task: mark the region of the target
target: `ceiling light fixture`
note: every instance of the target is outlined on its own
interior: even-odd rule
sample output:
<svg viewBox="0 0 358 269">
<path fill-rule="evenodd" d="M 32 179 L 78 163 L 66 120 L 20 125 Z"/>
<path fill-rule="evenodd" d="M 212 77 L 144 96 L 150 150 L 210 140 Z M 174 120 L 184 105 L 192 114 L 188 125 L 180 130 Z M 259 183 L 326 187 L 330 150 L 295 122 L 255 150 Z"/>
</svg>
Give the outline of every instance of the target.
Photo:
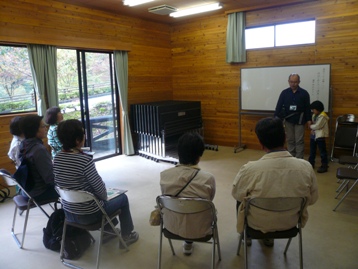
<svg viewBox="0 0 358 269">
<path fill-rule="evenodd" d="M 156 0 L 125 0 L 123 1 L 124 5 L 131 6 L 135 6 L 150 2 L 154 1 Z"/>
<path fill-rule="evenodd" d="M 222 5 L 219 3 L 215 3 L 213 4 L 205 5 L 193 7 L 194 8 L 183 9 L 176 12 L 171 13 L 170 16 L 175 18 L 178 17 L 186 16 L 210 11 L 217 10 L 222 8 Z"/>
</svg>

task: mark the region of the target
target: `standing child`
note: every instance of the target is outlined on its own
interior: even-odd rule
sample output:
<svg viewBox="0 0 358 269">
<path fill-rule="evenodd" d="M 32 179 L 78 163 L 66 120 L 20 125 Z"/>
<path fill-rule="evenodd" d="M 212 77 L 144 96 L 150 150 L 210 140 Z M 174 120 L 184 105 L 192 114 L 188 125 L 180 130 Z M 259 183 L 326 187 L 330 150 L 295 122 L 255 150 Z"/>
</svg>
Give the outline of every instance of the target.
<svg viewBox="0 0 358 269">
<path fill-rule="evenodd" d="M 328 161 L 325 138 L 329 136 L 329 128 L 328 124 L 329 118 L 324 111 L 324 107 L 323 103 L 317 100 L 312 103 L 310 107 L 313 113 L 312 118 L 312 123 L 310 126 L 311 131 L 310 144 L 310 152 L 309 161 L 313 168 L 315 164 L 316 150 L 317 146 L 320 152 L 321 160 L 321 167 L 318 168 L 317 172 L 322 173 L 327 172 L 328 168 Z"/>
<path fill-rule="evenodd" d="M 20 124 L 21 118 L 20 116 L 16 116 L 11 120 L 10 125 L 10 132 L 13 136 L 10 147 L 8 153 L 8 157 L 14 162 L 16 169 L 20 166 L 21 162 L 20 158 L 19 157 L 19 147 L 21 143 L 24 138 L 24 136 L 20 128 Z"/>
<path fill-rule="evenodd" d="M 46 111 L 45 122 L 45 123 L 49 125 L 48 133 L 47 134 L 48 144 L 51 148 L 51 150 L 52 160 L 62 149 L 62 144 L 59 139 L 57 135 L 57 131 L 58 125 L 63 119 L 63 114 L 61 113 L 61 109 L 55 106 L 50 108 Z"/>
</svg>

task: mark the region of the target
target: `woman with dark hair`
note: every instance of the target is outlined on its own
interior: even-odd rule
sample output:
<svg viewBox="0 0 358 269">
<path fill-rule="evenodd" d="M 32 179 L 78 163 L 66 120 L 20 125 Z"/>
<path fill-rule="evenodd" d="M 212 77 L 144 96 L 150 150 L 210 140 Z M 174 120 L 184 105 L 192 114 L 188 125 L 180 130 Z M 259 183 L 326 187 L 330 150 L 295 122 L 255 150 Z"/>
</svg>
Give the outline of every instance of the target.
<svg viewBox="0 0 358 269">
<path fill-rule="evenodd" d="M 54 158 L 58 152 L 62 150 L 62 144 L 59 140 L 57 134 L 58 123 L 62 121 L 63 120 L 63 116 L 59 107 L 51 107 L 46 111 L 45 122 L 49 125 L 49 129 L 47 134 L 48 142 L 51 148 L 52 158 Z"/>
<path fill-rule="evenodd" d="M 85 136 L 82 124 L 80 121 L 74 119 L 62 121 L 58 126 L 58 137 L 63 145 L 63 150 L 57 154 L 54 160 L 54 166 L 55 182 L 57 186 L 68 189 L 88 191 L 93 194 L 99 199 L 101 204 L 109 215 L 119 208 L 121 209 L 121 213 L 119 217 L 121 232 L 124 241 L 129 245 L 137 241 L 139 236 L 133 229 L 134 228 L 130 211 L 128 197 L 124 194 L 118 196 L 110 200 L 107 200 L 107 193 L 105 184 L 97 171 L 91 155 L 84 154 L 81 149 L 84 145 L 85 140 Z M 63 200 L 62 203 L 68 220 L 82 224 L 90 224 L 101 220 L 102 213 L 96 205 L 90 202 L 78 204 L 68 203 Z M 114 238 L 112 234 L 105 234 L 104 242 Z M 104 228 L 111 231 L 111 227 L 109 226 Z M 115 219 L 114 224 L 116 225 L 119 221 Z"/>
<path fill-rule="evenodd" d="M 168 169 L 161 172 L 160 177 L 160 186 L 163 195 L 167 195 L 188 198 L 199 198 L 213 200 L 216 192 L 216 185 L 214 176 L 211 173 L 201 170 L 198 165 L 205 149 L 205 145 L 202 137 L 197 133 L 184 133 L 179 139 L 177 147 L 179 160 L 179 164 L 174 167 Z M 164 210 L 163 218 L 166 225 L 166 229 L 171 232 L 182 237 L 192 239 L 201 238 L 211 234 L 211 225 L 212 217 L 210 211 L 204 211 L 199 214 L 180 214 Z M 183 253 L 186 255 L 191 255 L 193 250 L 193 241 L 183 241 Z M 197 225 L 197 223 L 205 223 L 208 225 Z"/>
<path fill-rule="evenodd" d="M 54 179 L 52 159 L 50 154 L 44 145 L 42 139 L 46 138 L 47 132 L 47 126 L 40 115 L 28 115 L 23 117 L 20 123 L 20 128 L 25 138 L 20 145 L 20 152 L 19 156 L 21 160 L 25 159 L 28 169 L 28 179 L 31 179 L 32 185 L 26 189 L 30 196 L 38 202 L 50 200 L 60 197 L 59 196 L 54 188 Z"/>
</svg>

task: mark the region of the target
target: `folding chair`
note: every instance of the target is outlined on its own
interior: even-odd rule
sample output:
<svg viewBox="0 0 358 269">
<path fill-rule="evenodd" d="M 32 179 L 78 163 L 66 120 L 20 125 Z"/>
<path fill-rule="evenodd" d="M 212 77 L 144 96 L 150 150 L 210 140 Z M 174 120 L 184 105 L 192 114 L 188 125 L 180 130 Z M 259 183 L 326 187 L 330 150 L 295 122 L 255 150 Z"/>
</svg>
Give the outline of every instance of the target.
<svg viewBox="0 0 358 269">
<path fill-rule="evenodd" d="M 162 245 L 162 239 L 163 235 L 168 238 L 171 249 L 173 256 L 175 253 L 171 240 L 177 240 L 198 242 L 211 243 L 212 245 L 212 253 L 211 268 L 214 269 L 215 267 L 215 258 L 216 246 L 218 251 L 219 261 L 221 260 L 221 255 L 219 239 L 217 223 L 216 210 L 214 204 L 209 200 L 198 198 L 181 198 L 162 195 L 156 198 L 158 207 L 161 211 L 162 216 L 164 214 L 162 210 L 165 209 L 178 213 L 183 214 L 195 214 L 200 213 L 206 211 L 210 211 L 212 216 L 211 225 L 211 229 L 212 233 L 202 238 L 194 239 L 184 238 L 178 235 L 174 234 L 170 232 L 165 228 L 165 224 L 162 217 L 161 219 L 160 230 L 160 237 L 158 259 L 158 269 L 162 268 L 161 267 Z M 197 225 L 201 225 L 199 222 Z"/>
<path fill-rule="evenodd" d="M 40 206 L 44 205 L 59 201 L 57 198 L 39 202 L 36 202 L 25 190 L 17 181 L 17 180 L 10 175 L 0 171 L 0 175 L 5 181 L 8 186 L 17 186 L 28 198 L 24 197 L 22 194 L 18 194 L 12 198 L 15 204 L 15 208 L 14 212 L 12 225 L 11 229 L 11 233 L 13 237 L 19 248 L 23 249 L 25 237 L 27 225 L 30 209 L 37 207 L 49 218 L 49 214 Z M 26 211 L 25 219 L 23 229 L 21 242 L 17 237 L 15 231 L 16 216 L 19 209 L 21 215 L 23 211 Z M 52 205 L 50 205 L 53 209 Z"/>
<path fill-rule="evenodd" d="M 350 168 L 354 168 L 357 169 L 358 167 L 358 157 L 346 155 L 341 155 L 343 156 L 340 156 L 338 161 L 339 163 L 345 165 L 349 165 L 346 167 Z M 340 192 L 345 188 L 343 187 L 345 184 L 345 180 L 338 178 L 337 182 L 338 182 L 342 181 L 340 185 L 337 189 L 336 192 Z M 347 186 L 347 192 L 348 190 L 348 183 Z"/>
<path fill-rule="evenodd" d="M 85 225 L 70 221 L 65 218 L 60 253 L 60 258 L 62 263 L 66 266 L 72 268 L 82 268 L 75 265 L 65 261 L 64 256 L 64 250 L 66 235 L 67 225 L 76 227 L 90 231 L 100 230 L 100 242 L 98 247 L 97 254 L 96 268 L 98 269 L 101 255 L 102 242 L 104 233 L 108 233 L 113 234 L 112 232 L 105 231 L 104 228 L 107 223 L 109 224 L 117 237 L 118 237 L 120 245 L 124 246 L 127 251 L 129 250 L 120 233 L 115 227 L 112 221 L 114 218 L 120 214 L 121 210 L 119 209 L 109 216 L 101 205 L 99 201 L 94 195 L 90 193 L 85 191 L 75 190 L 70 190 L 62 188 L 56 186 L 56 189 L 60 195 L 61 199 L 69 203 L 81 203 L 93 201 L 95 202 L 102 213 L 102 217 L 100 221 L 92 224 Z"/>
<path fill-rule="evenodd" d="M 246 203 L 245 210 L 244 229 L 240 236 L 237 252 L 239 256 L 242 239 L 244 243 L 244 254 L 245 268 L 248 269 L 247 246 L 247 238 L 250 237 L 253 239 L 280 239 L 289 238 L 288 242 L 284 251 L 284 255 L 286 255 L 289 246 L 293 237 L 296 237 L 299 233 L 299 248 L 300 268 L 303 269 L 302 239 L 301 220 L 304 207 L 306 203 L 306 198 L 296 197 L 282 197 L 278 198 L 253 198 L 249 199 Z M 271 232 L 264 233 L 258 230 L 256 230 L 250 227 L 250 222 L 248 216 L 252 214 L 251 209 L 254 207 L 269 212 L 290 212 L 290 216 L 292 216 L 292 211 L 297 213 L 297 225 L 288 230 Z M 270 222 L 269 217 L 266 222 Z"/>
<path fill-rule="evenodd" d="M 334 150 L 337 149 L 352 152 L 352 156 L 355 156 L 357 152 L 358 136 L 358 122 L 355 122 L 355 116 L 352 114 L 345 114 L 337 117 L 336 122 L 335 131 L 331 153 L 331 160 L 333 161 L 335 160 L 334 155 Z"/>
<path fill-rule="evenodd" d="M 343 167 L 337 168 L 336 175 L 338 179 L 342 180 L 341 187 L 340 185 L 338 193 L 335 198 L 336 200 L 343 190 L 347 187 L 347 190 L 343 197 L 340 200 L 336 206 L 333 210 L 334 212 L 352 190 L 354 187 L 358 182 L 358 169 L 356 164 L 355 168 Z M 354 182 L 350 188 L 348 190 L 348 185 L 350 180 L 354 181 Z"/>
</svg>

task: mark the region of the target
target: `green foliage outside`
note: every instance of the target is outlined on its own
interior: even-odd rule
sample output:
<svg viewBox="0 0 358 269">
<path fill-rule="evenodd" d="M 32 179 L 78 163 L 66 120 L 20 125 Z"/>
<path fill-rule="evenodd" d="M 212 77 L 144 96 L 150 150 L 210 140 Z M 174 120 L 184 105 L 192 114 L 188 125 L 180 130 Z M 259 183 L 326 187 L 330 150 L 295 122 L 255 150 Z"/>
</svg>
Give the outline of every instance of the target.
<svg viewBox="0 0 358 269">
<path fill-rule="evenodd" d="M 78 103 L 74 103 L 70 105 L 62 104 L 60 106 L 61 110 L 64 111 L 71 111 L 63 113 L 64 119 L 80 119 L 81 117 L 80 104 L 78 101 Z M 112 106 L 111 102 L 98 102 L 91 110 L 91 117 L 95 117 L 102 116 L 112 115 Z"/>
<path fill-rule="evenodd" d="M 33 102 L 29 101 L 8 102 L 2 103 L 0 103 L 0 114 L 9 113 L 19 112 L 28 111 L 32 111 L 34 110 L 34 106 Z"/>
<path fill-rule="evenodd" d="M 64 101 L 76 99 L 80 98 L 79 97 L 79 92 L 78 88 L 72 88 L 74 89 L 69 89 L 59 90 L 58 96 L 59 102 Z M 108 86 L 95 85 L 91 85 L 88 90 L 88 95 L 91 96 L 105 93 L 109 93 L 111 92 L 111 88 Z"/>
</svg>

